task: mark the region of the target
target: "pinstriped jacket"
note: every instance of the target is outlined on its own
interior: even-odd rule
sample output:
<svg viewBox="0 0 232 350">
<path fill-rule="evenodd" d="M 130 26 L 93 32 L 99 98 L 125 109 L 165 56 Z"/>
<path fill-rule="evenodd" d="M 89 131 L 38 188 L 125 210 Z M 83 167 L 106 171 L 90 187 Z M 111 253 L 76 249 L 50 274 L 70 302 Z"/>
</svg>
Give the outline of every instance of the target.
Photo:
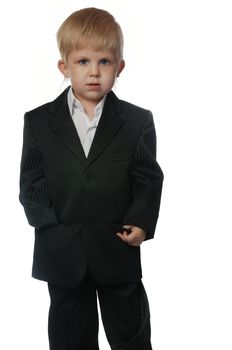
<svg viewBox="0 0 232 350">
<path fill-rule="evenodd" d="M 156 160 L 156 138 L 154 124 L 151 112 L 121 100 L 111 91 L 107 96 L 102 114 L 88 157 L 86 158 L 68 108 L 66 89 L 58 98 L 25 114 L 23 145 L 20 176 L 20 193 L 19 198 L 24 208 L 29 224 L 35 228 L 35 238 L 32 277 L 60 285 L 73 286 L 80 282 L 88 268 L 97 282 L 103 284 L 112 284 L 136 281 L 142 277 L 140 255 L 140 247 L 131 247 L 114 234 L 125 224 L 139 226 L 147 232 L 146 240 L 153 238 L 159 212 L 163 178 L 163 173 Z"/>
</svg>

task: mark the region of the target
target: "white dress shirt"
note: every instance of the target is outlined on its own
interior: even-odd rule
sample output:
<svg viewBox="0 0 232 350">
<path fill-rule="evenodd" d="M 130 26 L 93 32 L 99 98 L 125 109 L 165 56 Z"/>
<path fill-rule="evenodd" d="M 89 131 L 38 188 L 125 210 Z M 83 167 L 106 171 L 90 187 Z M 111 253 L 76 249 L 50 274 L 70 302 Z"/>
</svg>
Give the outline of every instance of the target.
<svg viewBox="0 0 232 350">
<path fill-rule="evenodd" d="M 74 95 L 71 86 L 67 96 L 68 100 L 68 104 L 71 116 L 75 126 L 81 142 L 84 152 L 87 158 L 95 133 L 101 117 L 106 97 L 106 94 L 96 106 L 94 110 L 94 116 L 92 121 L 86 113 L 83 106 L 80 102 Z"/>
</svg>

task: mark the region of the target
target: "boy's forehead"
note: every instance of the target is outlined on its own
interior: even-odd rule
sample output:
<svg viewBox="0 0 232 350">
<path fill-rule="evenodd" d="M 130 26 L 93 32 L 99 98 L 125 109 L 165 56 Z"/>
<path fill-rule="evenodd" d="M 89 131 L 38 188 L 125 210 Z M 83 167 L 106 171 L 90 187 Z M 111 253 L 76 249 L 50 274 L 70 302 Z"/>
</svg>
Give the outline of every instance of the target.
<svg viewBox="0 0 232 350">
<path fill-rule="evenodd" d="M 104 55 L 111 56 L 116 58 L 116 54 L 115 53 L 112 49 L 102 48 L 97 48 L 89 46 L 85 46 L 77 49 L 73 49 L 69 54 L 70 57 L 78 56 L 83 55 L 100 56 Z"/>
</svg>

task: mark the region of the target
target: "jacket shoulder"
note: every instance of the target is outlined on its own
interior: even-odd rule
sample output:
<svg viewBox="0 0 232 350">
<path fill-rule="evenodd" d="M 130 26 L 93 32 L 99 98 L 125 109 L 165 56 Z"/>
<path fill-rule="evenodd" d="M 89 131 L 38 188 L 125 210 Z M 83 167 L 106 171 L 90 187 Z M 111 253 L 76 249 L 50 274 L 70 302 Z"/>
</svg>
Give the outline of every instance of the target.
<svg viewBox="0 0 232 350">
<path fill-rule="evenodd" d="M 121 100 L 120 100 L 123 112 L 127 121 L 134 124 L 136 123 L 140 124 L 140 127 L 145 124 L 149 120 L 153 120 L 152 112 L 149 110 L 141 107 L 137 105 L 131 103 L 127 101 Z"/>
<path fill-rule="evenodd" d="M 59 106 L 65 102 L 67 102 L 67 93 L 69 88 L 67 88 L 54 100 L 41 105 L 25 113 L 25 118 L 35 119 L 44 115 L 50 111 L 52 111 L 59 107 Z"/>
<path fill-rule="evenodd" d="M 136 105 L 124 100 L 120 100 L 121 103 L 124 110 L 126 110 L 136 112 L 138 113 L 145 114 L 149 113 L 150 111 L 137 105 Z"/>
<path fill-rule="evenodd" d="M 33 117 L 32 118 L 37 116 L 39 115 L 40 117 L 42 112 L 43 113 L 49 110 L 49 108 L 52 103 L 53 102 L 48 102 L 35 108 L 26 112 L 25 115 L 25 116 L 29 118 L 29 117 Z"/>
</svg>

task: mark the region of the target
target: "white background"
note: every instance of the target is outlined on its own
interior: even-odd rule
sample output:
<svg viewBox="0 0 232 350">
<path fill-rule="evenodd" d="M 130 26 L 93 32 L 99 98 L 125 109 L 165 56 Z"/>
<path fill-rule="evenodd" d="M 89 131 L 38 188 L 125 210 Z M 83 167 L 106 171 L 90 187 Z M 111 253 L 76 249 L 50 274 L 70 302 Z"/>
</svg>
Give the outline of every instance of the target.
<svg viewBox="0 0 232 350">
<path fill-rule="evenodd" d="M 232 350 L 232 295 L 231 272 L 232 268 L 231 239 L 232 173 L 231 166 L 232 68 L 232 19 L 231 1 L 213 0 L 112 1 L 30 0 L 13 1 L 1 2 L 0 14 L 1 76 L 1 103 L 0 140 L 1 178 L 0 295 L 0 349 L 48 350 L 47 329 L 47 316 L 49 301 L 46 284 L 30 278 L 33 244 L 33 230 L 27 223 L 23 210 L 18 201 L 18 184 L 22 139 L 23 116 L 26 111 L 55 98 L 60 93 L 63 79 L 56 66 L 59 55 L 56 46 L 55 34 L 59 26 L 70 13 L 83 7 L 95 6 L 110 11 L 116 18 L 124 31 L 126 68 L 119 78 L 116 93 L 119 97 L 152 110 L 156 126 L 158 139 L 158 160 L 165 174 L 164 186 L 160 216 L 155 239 L 144 244 L 142 250 L 144 282 L 150 301 L 153 346 L 155 350 Z M 102 327 L 100 333 L 101 350 L 109 349 Z"/>
</svg>

